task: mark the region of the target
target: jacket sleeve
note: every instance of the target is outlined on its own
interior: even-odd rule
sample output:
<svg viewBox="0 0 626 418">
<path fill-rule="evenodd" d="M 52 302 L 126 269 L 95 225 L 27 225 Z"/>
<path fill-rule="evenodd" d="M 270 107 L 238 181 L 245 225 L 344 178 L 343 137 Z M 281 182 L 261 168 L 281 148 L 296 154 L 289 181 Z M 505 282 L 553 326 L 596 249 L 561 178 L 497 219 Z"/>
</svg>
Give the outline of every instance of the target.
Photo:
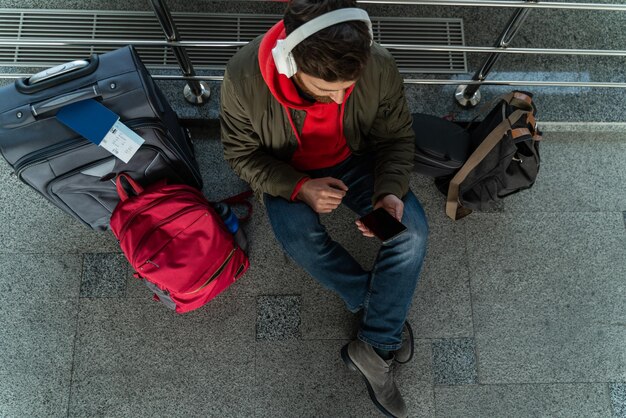
<svg viewBox="0 0 626 418">
<path fill-rule="evenodd" d="M 369 133 L 370 138 L 374 141 L 376 152 L 375 183 L 372 200 L 374 204 L 386 194 L 392 194 L 402 199 L 409 189 L 409 176 L 414 166 L 415 136 L 412 126 L 412 117 L 410 113 L 404 92 L 403 80 L 393 60 L 390 55 L 386 63 L 380 71 L 381 98 L 375 120 Z"/>
<path fill-rule="evenodd" d="M 287 163 L 278 159 L 271 155 L 263 148 L 258 134 L 254 131 L 250 118 L 249 110 L 242 103 L 227 72 L 225 76 L 221 87 L 220 114 L 221 138 L 224 150 L 224 157 L 238 176 L 243 180 L 249 183 L 253 190 L 275 196 L 279 196 L 289 200 L 298 183 L 307 175 L 296 170 Z"/>
</svg>

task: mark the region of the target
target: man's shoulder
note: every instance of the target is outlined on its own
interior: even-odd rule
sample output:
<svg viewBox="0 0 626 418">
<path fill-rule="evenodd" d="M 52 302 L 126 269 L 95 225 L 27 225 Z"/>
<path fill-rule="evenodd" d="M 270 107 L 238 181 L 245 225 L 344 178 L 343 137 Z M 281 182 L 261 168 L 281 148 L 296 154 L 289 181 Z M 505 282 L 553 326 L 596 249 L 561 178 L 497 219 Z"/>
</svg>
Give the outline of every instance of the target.
<svg viewBox="0 0 626 418">
<path fill-rule="evenodd" d="M 373 43 L 371 50 L 371 57 L 372 63 L 376 66 L 393 66 L 395 62 L 394 58 L 388 50 L 377 43 Z"/>
<path fill-rule="evenodd" d="M 246 79 L 253 78 L 261 76 L 258 60 L 259 47 L 262 37 L 263 36 L 259 36 L 241 48 L 229 61 L 226 67 L 226 70 L 231 80 L 240 82 Z"/>
</svg>

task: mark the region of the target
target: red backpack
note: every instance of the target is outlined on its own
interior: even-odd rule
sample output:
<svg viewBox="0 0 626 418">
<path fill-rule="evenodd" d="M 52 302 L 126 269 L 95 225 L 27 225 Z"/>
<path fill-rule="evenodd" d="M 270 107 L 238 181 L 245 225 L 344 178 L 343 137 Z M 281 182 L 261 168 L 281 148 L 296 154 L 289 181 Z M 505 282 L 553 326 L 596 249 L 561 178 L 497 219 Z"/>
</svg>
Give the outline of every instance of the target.
<svg viewBox="0 0 626 418">
<path fill-rule="evenodd" d="M 118 193 L 121 200 L 113 212 L 110 223 L 111 229 L 118 241 L 124 254 L 135 270 L 135 277 L 145 280 L 146 284 L 155 294 L 154 298 L 179 313 L 184 313 L 201 307 L 220 293 L 242 276 L 249 266 L 249 260 L 212 206 L 197 189 L 187 185 L 175 184 L 170 185 L 162 181 L 144 189 L 125 173 L 120 173 L 116 181 Z M 130 197 L 121 183 L 122 178 L 128 181 L 136 195 Z"/>
</svg>

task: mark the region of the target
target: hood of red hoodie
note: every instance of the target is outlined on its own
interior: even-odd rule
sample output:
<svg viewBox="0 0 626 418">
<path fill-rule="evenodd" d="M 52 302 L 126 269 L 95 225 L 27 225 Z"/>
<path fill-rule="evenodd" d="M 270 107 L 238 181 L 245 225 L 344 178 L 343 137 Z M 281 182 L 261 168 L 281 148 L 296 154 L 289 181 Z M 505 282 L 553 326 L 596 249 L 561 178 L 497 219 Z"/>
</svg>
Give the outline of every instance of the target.
<svg viewBox="0 0 626 418">
<path fill-rule="evenodd" d="M 283 20 L 281 20 L 270 29 L 265 35 L 261 42 L 258 55 L 260 70 L 263 78 L 273 96 L 284 106 L 290 108 L 303 110 L 308 108 L 315 104 L 302 98 L 298 93 L 291 79 L 284 75 L 278 73 L 271 51 L 275 47 L 278 40 L 286 38 L 286 33 Z"/>
</svg>

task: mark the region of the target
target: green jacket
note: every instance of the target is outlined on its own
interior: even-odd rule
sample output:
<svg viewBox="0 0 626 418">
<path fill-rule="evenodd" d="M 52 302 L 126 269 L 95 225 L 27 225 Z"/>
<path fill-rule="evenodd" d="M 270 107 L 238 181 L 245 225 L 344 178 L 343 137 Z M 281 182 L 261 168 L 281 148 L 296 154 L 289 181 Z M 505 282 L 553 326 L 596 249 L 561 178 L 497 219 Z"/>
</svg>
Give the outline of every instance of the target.
<svg viewBox="0 0 626 418">
<path fill-rule="evenodd" d="M 285 198 L 289 200 L 298 182 L 307 175 L 293 168 L 289 163 L 298 143 L 283 105 L 272 95 L 261 74 L 258 55 L 261 36 L 241 49 L 228 63 L 221 89 L 221 135 L 225 158 L 237 175 L 247 182 L 257 194 L 264 193 Z M 371 199 L 374 203 L 387 194 L 393 194 L 401 198 L 407 193 L 409 174 L 413 167 L 415 142 L 411 116 L 404 94 L 403 81 L 389 52 L 375 43 L 372 48 L 370 61 L 345 104 L 343 127 L 348 146 L 356 155 L 374 151 L 376 156 L 374 195 Z M 302 110 L 289 109 L 296 129 L 301 132 L 306 112 Z"/>
</svg>

